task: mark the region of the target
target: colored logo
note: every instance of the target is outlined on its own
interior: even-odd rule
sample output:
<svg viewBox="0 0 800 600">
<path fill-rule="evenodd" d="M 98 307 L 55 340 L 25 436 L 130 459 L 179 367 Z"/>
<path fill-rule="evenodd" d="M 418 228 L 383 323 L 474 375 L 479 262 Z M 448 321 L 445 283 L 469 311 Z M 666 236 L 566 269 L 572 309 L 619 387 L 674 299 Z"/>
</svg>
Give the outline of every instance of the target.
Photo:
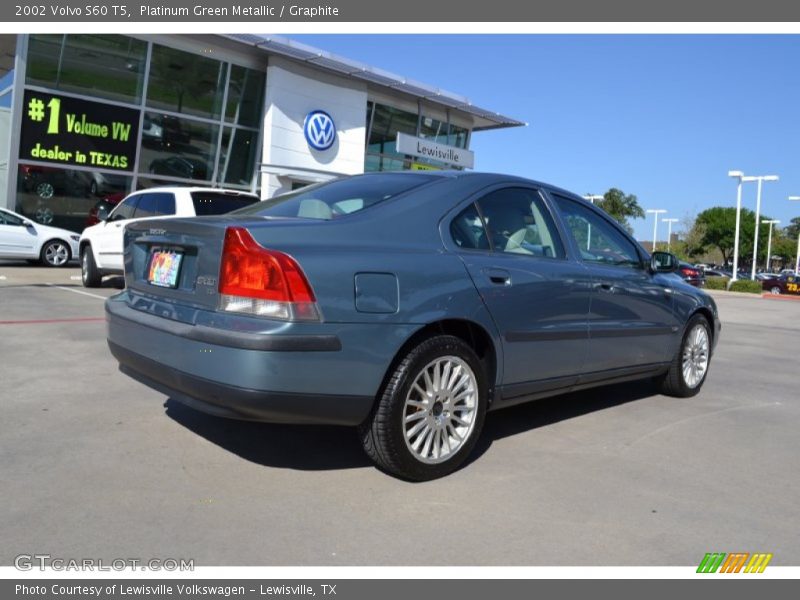
<svg viewBox="0 0 800 600">
<path fill-rule="evenodd" d="M 333 145 L 336 135 L 336 128 L 332 118 L 329 114 L 321 110 L 316 110 L 311 112 L 306 116 L 304 124 L 304 132 L 307 143 L 313 149 L 321 151 L 327 150 Z"/>
<path fill-rule="evenodd" d="M 728 554 L 724 553 L 706 553 L 697 569 L 696 573 L 763 573 L 774 555 L 770 553 L 732 553 Z"/>
</svg>

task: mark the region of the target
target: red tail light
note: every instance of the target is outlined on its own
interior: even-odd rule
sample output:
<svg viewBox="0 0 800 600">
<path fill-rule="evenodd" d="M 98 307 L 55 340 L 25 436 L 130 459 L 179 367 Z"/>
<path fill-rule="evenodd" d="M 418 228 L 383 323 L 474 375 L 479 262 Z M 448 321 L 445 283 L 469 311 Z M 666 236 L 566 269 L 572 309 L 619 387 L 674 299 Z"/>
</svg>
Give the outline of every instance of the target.
<svg viewBox="0 0 800 600">
<path fill-rule="evenodd" d="M 695 270 L 696 269 L 685 268 L 681 268 L 681 272 L 687 277 L 698 277 L 699 275 L 699 271 Z"/>
<path fill-rule="evenodd" d="M 313 291 L 300 267 L 292 257 L 284 253 L 266 248 L 257 243 L 248 230 L 242 227 L 230 227 L 226 229 L 220 269 L 219 288 L 222 310 L 290 320 L 320 320 Z"/>
</svg>

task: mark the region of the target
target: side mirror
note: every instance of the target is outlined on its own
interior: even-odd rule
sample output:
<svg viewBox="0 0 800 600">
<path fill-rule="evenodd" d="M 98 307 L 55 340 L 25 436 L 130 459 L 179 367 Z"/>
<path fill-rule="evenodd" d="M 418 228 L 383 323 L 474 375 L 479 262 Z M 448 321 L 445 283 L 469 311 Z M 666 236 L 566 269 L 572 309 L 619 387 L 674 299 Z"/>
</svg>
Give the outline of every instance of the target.
<svg viewBox="0 0 800 600">
<path fill-rule="evenodd" d="M 652 273 L 669 273 L 677 271 L 679 267 L 679 259 L 674 255 L 667 252 L 657 252 L 652 252 L 651 259 L 650 269 Z"/>
<path fill-rule="evenodd" d="M 102 222 L 107 221 L 109 214 L 108 208 L 102 205 L 98 207 L 97 212 L 97 219 Z"/>
<path fill-rule="evenodd" d="M 22 226 L 26 227 L 27 228 L 33 228 L 34 226 L 33 222 L 29 220 L 25 219 L 22 222 Z"/>
</svg>

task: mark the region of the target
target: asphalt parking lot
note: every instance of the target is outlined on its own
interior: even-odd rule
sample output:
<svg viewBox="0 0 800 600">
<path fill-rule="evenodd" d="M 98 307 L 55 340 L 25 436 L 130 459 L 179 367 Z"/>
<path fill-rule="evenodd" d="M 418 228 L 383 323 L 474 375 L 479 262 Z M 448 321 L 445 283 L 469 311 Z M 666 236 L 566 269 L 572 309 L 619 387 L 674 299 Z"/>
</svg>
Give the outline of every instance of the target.
<svg viewBox="0 0 800 600">
<path fill-rule="evenodd" d="M 800 302 L 717 294 L 724 329 L 705 387 L 697 398 L 679 400 L 656 395 L 649 383 L 624 384 L 554 398 L 490 414 L 475 458 L 466 468 L 442 480 L 420 484 L 400 482 L 376 470 L 362 452 L 354 431 L 347 428 L 254 424 L 217 419 L 186 408 L 120 374 L 104 342 L 103 299 L 118 291 L 113 280 L 97 291 L 81 288 L 78 268 L 57 270 L 0 263 L 0 396 L 2 400 L 0 514 L 0 565 L 11 565 L 16 554 L 45 554 L 65 558 L 184 558 L 201 565 L 697 565 L 706 552 L 772 552 L 774 565 L 800 564 L 800 480 L 798 474 L 800 407 L 797 345 L 800 338 Z"/>
</svg>

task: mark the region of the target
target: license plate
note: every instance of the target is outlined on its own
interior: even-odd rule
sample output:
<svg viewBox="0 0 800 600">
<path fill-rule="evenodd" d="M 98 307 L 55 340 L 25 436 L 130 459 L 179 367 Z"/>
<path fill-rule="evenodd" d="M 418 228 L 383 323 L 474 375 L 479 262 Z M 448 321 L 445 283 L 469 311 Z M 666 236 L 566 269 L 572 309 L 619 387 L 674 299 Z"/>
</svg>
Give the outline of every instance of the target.
<svg viewBox="0 0 800 600">
<path fill-rule="evenodd" d="M 173 251 L 161 251 L 159 250 L 152 253 L 148 271 L 148 275 L 147 279 L 150 284 L 162 287 L 176 288 L 178 283 L 178 278 L 183 255 L 182 253 Z"/>
</svg>

